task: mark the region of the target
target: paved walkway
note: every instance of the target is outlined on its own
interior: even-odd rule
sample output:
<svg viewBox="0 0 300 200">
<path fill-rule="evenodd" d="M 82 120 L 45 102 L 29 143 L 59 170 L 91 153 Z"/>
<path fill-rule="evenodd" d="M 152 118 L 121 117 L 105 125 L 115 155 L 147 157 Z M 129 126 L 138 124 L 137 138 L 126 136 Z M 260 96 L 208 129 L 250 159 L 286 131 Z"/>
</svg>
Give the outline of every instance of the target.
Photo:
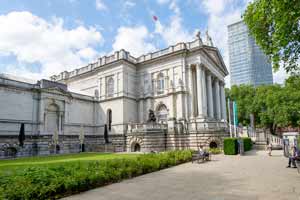
<svg viewBox="0 0 300 200">
<path fill-rule="evenodd" d="M 300 174 L 297 174 L 297 169 L 285 168 L 287 164 L 287 159 L 283 157 L 281 151 L 276 151 L 272 157 L 267 156 L 265 151 L 253 151 L 244 156 L 230 156 L 218 155 L 213 157 L 213 161 L 201 164 L 189 163 L 138 177 L 118 183 L 95 189 L 76 195 L 66 198 L 68 200 L 141 200 L 168 200 L 188 200 L 193 199 L 202 200 L 252 200 L 256 199 L 263 200 L 300 200 Z"/>
</svg>

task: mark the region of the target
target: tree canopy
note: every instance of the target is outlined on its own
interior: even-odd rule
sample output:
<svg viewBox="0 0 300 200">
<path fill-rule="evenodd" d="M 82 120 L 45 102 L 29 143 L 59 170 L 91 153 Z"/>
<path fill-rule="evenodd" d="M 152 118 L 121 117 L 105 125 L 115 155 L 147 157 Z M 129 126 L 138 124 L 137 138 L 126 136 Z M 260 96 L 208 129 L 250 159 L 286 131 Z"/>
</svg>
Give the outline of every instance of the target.
<svg viewBox="0 0 300 200">
<path fill-rule="evenodd" d="M 239 121 L 244 125 L 250 125 L 250 114 L 254 114 L 256 126 L 261 127 L 269 128 L 271 133 L 275 133 L 278 127 L 300 127 L 300 75 L 297 76 L 292 76 L 287 79 L 284 86 L 278 85 L 279 84 L 271 85 L 264 85 L 256 87 L 249 85 L 232 86 L 232 88 L 226 92 L 227 95 L 231 100 L 235 100 L 237 102 L 238 110 L 238 117 Z"/>
<path fill-rule="evenodd" d="M 250 32 L 254 37 L 259 46 L 261 46 L 262 50 L 269 56 L 272 61 L 274 70 L 278 70 L 281 63 L 286 71 L 292 73 L 296 73 L 300 72 L 299 60 L 300 52 L 300 0 L 255 0 L 249 4 L 243 16 L 243 18 L 248 27 Z"/>
</svg>

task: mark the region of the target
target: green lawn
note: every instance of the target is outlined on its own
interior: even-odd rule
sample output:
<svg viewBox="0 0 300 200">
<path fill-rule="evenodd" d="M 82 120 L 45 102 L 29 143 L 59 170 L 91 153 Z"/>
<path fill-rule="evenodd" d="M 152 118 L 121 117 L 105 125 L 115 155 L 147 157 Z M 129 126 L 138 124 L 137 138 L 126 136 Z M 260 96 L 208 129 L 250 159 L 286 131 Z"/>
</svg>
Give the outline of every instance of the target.
<svg viewBox="0 0 300 200">
<path fill-rule="evenodd" d="M 14 200 L 49 199 L 56 199 L 73 194 L 120 181 L 126 179 L 149 173 L 190 161 L 193 153 L 189 150 L 182 150 L 180 151 L 173 151 L 156 154 L 124 154 L 102 153 L 89 153 L 49 156 L 41 157 L 21 158 L 13 160 L 0 160 L 0 199 Z"/>
<path fill-rule="evenodd" d="M 20 158 L 8 160 L 0 160 L 0 172 L 5 172 L 18 170 L 22 169 L 26 167 L 35 166 L 42 166 L 57 165 L 62 163 L 66 164 L 70 164 L 70 165 L 75 162 L 85 162 L 99 160 L 105 160 L 119 158 L 134 158 L 138 156 L 138 154 L 126 154 L 104 153 L 79 153 L 77 154 L 59 155 L 43 156 L 24 158 Z"/>
</svg>

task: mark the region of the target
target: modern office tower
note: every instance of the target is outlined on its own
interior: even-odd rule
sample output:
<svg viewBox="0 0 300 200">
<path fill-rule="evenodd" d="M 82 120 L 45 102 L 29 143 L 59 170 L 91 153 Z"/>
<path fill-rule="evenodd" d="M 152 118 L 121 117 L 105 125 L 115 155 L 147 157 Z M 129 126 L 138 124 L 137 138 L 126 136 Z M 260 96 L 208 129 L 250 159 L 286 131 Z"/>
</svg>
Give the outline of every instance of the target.
<svg viewBox="0 0 300 200">
<path fill-rule="evenodd" d="M 265 84 L 273 84 L 272 66 L 267 57 L 260 48 L 255 42 L 253 38 L 250 34 L 248 29 L 246 25 L 243 21 L 239 21 L 228 26 L 228 37 L 229 53 L 230 69 L 231 85 L 250 84 L 255 86 Z"/>
</svg>

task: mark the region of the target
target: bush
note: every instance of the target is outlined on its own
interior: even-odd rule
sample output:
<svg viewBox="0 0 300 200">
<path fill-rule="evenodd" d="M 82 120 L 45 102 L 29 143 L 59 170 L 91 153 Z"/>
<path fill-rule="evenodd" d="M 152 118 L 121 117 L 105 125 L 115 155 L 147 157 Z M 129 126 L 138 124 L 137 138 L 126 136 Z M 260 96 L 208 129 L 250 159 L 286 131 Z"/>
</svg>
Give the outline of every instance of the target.
<svg viewBox="0 0 300 200">
<path fill-rule="evenodd" d="M 251 150 L 252 148 L 252 142 L 251 138 L 247 137 L 241 139 L 243 139 L 244 146 L 244 150 L 245 152 Z"/>
<path fill-rule="evenodd" d="M 186 162 L 191 160 L 192 156 L 192 152 L 189 150 L 184 150 L 182 151 L 173 151 L 156 154 L 147 154 L 139 156 L 135 158 L 119 158 L 110 160 L 96 161 L 80 161 L 71 163 L 65 163 L 52 166 L 42 166 L 30 167 L 14 172 L 14 174 L 4 175 L 5 174 L 0 175 L 0 199 L 56 199 L 65 196 L 108 184 L 120 181 L 124 179 L 129 178 L 148 173 Z"/>
<path fill-rule="evenodd" d="M 211 154 L 218 154 L 222 153 L 222 149 L 220 148 L 210 148 L 209 151 Z"/>
<path fill-rule="evenodd" d="M 223 146 L 224 150 L 224 154 L 227 155 L 236 155 L 238 152 L 238 145 L 237 138 L 224 138 L 224 144 Z"/>
</svg>

